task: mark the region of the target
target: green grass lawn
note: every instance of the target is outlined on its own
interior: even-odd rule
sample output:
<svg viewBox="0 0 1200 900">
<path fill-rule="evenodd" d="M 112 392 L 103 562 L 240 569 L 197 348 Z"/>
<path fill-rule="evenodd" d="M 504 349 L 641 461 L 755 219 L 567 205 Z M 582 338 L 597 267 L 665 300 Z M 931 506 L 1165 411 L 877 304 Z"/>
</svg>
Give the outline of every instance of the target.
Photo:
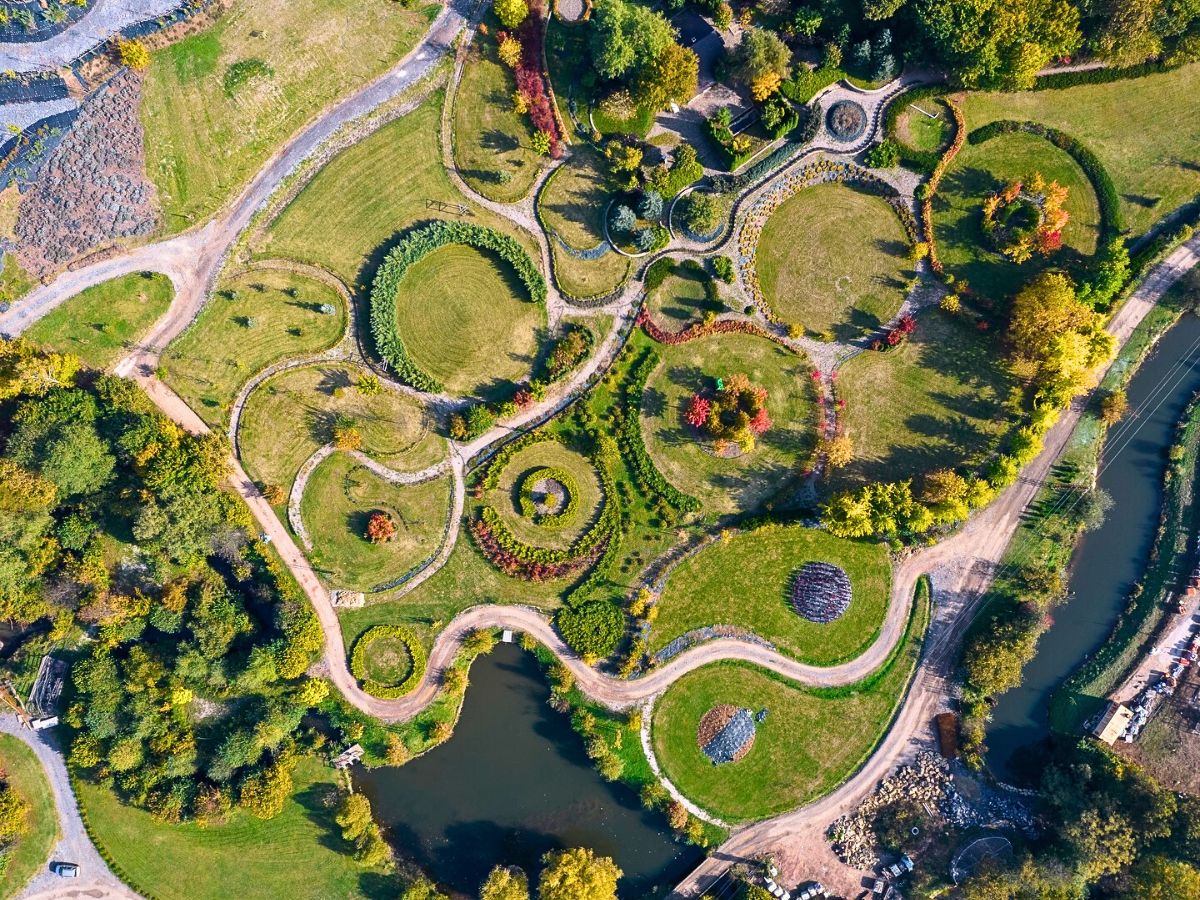
<svg viewBox="0 0 1200 900">
<path fill-rule="evenodd" d="M 167 309 L 175 293 L 170 280 L 161 274 L 130 274 L 90 288 L 71 298 L 34 324 L 24 335 L 32 341 L 61 351 L 74 353 L 90 368 L 106 369 L 129 351 Z"/>
<path fill-rule="evenodd" d="M 252 393 L 244 409 L 239 436 L 242 456 L 249 474 L 260 481 L 290 488 L 300 467 L 315 450 L 331 440 L 333 425 L 338 416 L 350 416 L 362 434 L 362 452 L 398 471 L 418 471 L 441 460 L 445 455 L 445 441 L 436 432 L 431 417 L 416 399 L 386 386 L 378 395 L 364 396 L 353 386 L 363 370 L 339 362 L 288 370 L 264 382 Z"/>
<path fill-rule="evenodd" d="M 647 449 L 656 466 L 675 487 L 702 500 L 706 512 L 725 513 L 753 509 L 781 489 L 808 456 L 815 440 L 815 404 L 810 375 L 811 366 L 805 358 L 765 338 L 739 334 L 723 334 L 700 338 L 680 345 L 659 347 L 661 360 L 647 382 L 642 409 L 642 427 Z M 768 389 L 767 409 L 774 423 L 750 453 L 734 458 L 719 458 L 698 440 L 682 416 L 693 393 L 712 386 L 713 380 L 740 373 L 747 375 L 752 384 Z"/>
<path fill-rule="evenodd" d="M 1173 71 L 1139 78 L 1054 90 L 1000 94 L 969 94 L 963 109 L 969 130 L 996 119 L 1029 119 L 1064 130 L 1085 144 L 1100 157 L 1117 187 L 1126 224 L 1135 235 L 1146 231 L 1151 225 L 1200 192 L 1200 64 L 1194 63 Z"/>
<path fill-rule="evenodd" d="M 113 793 L 104 787 L 77 780 L 77 794 L 94 838 L 135 891 L 164 900 L 222 900 L 234 896 L 248 900 L 274 900 L 282 896 L 298 900 L 324 900 L 328 898 L 395 897 L 395 880 L 360 866 L 342 840 L 334 818 L 335 806 L 326 802 L 337 790 L 334 770 L 310 757 L 303 758 L 293 776 L 296 790 L 278 817 L 264 821 L 238 811 L 226 825 L 205 828 L 158 823 L 146 812 L 120 803 Z"/>
<path fill-rule="evenodd" d="M 918 151 L 934 151 L 942 149 L 949 141 L 953 134 L 953 120 L 944 102 L 935 98 L 928 98 L 909 105 L 898 115 L 896 123 L 896 137 L 904 144 Z"/>
<path fill-rule="evenodd" d="M 603 217 L 612 193 L 606 182 L 602 160 L 597 152 L 584 144 L 573 149 L 572 156 L 552 175 L 539 195 L 539 212 L 546 226 L 572 248 L 582 251 L 592 249 L 604 242 Z M 632 268 L 632 260 L 611 250 L 602 257 L 592 260 L 578 259 L 565 250 L 551 234 L 550 241 L 555 260 L 555 275 L 560 286 L 576 297 L 600 296 L 614 290 L 627 279 Z"/>
<path fill-rule="evenodd" d="M 438 89 L 416 109 L 335 156 L 283 211 L 253 250 L 260 255 L 286 257 L 328 268 L 351 286 L 368 287 L 378 265 L 399 234 L 416 223 L 438 217 L 454 218 L 454 214 L 438 212 L 427 207 L 427 200 L 466 205 L 470 211 L 469 221 L 492 227 L 518 238 L 536 260 L 540 257 L 533 239 L 506 220 L 468 202 L 452 185 L 441 161 L 439 126 L 444 93 Z"/>
<path fill-rule="evenodd" d="M 603 496 L 599 479 L 591 463 L 586 457 L 557 441 L 538 442 L 519 451 L 510 460 L 501 474 L 497 487 L 487 493 L 483 499 L 496 509 L 517 538 L 533 546 L 566 548 L 595 521 L 601 507 Z M 573 476 L 579 489 L 577 512 L 570 520 L 557 527 L 539 525 L 521 513 L 518 498 L 520 488 L 527 474 L 540 467 L 555 467 L 563 469 Z"/>
<path fill-rule="evenodd" d="M 301 515 L 315 547 L 309 556 L 314 568 L 337 588 L 367 591 L 401 576 L 437 551 L 449 511 L 450 483 L 448 475 L 415 485 L 395 485 L 377 476 L 344 454 L 335 454 L 317 466 L 307 485 L 301 505 Z M 368 517 L 375 512 L 389 513 L 397 530 L 392 540 L 375 545 L 365 537 Z"/>
<path fill-rule="evenodd" d="M 384 685 L 397 685 L 403 683 L 412 671 L 413 661 L 412 656 L 405 641 L 393 635 L 386 634 L 370 639 L 363 653 L 363 669 L 366 679 Z"/>
<path fill-rule="evenodd" d="M 723 303 L 709 301 L 706 294 L 704 274 L 677 267 L 658 288 L 648 294 L 646 304 L 653 320 L 659 327 L 671 332 L 680 332 L 702 321 L 704 314 L 708 312 L 719 314 L 727 310 Z"/>
<path fill-rule="evenodd" d="M 156 183 L 169 230 L 180 230 L 204 220 L 241 189 L 281 145 L 324 108 L 389 68 L 415 45 L 439 7 L 432 5 L 409 6 L 372 0 L 266 0 L 238 6 L 209 29 L 157 52 L 147 73 L 141 110 L 148 176 Z M 232 66 L 249 61 L 265 62 L 269 74 L 240 82 L 229 75 Z"/>
<path fill-rule="evenodd" d="M 869 351 L 852 358 L 839 369 L 838 392 L 847 404 L 844 413 L 846 429 L 854 444 L 855 461 L 833 479 L 834 487 L 845 487 L 847 481 L 895 481 L 914 477 L 937 468 L 979 465 L 1017 419 L 1013 405 L 1019 403 L 1019 386 L 1006 371 L 997 338 L 992 332 L 981 333 L 960 319 L 935 310 L 918 318 L 915 334 L 896 349 L 884 353 Z"/>
<path fill-rule="evenodd" d="M 6 734 L 0 734 L 0 778 L 16 791 L 31 806 L 27 821 L 30 829 L 7 851 L 8 861 L 0 883 L 0 899 L 16 895 L 27 882 L 47 865 L 52 850 L 60 835 L 50 785 L 35 754 L 21 740 Z"/>
<path fill-rule="evenodd" d="M 3 258 L 3 268 L 0 272 L 0 302 L 12 302 L 22 297 L 32 289 L 35 283 L 33 279 L 23 268 L 15 255 L 11 253 L 4 253 Z"/>
<path fill-rule="evenodd" d="M 478 396 L 491 401 L 511 397 L 513 385 L 533 371 L 546 323 L 545 305 L 532 302 L 510 266 L 488 251 L 463 245 L 448 245 L 429 254 L 410 267 L 396 290 L 396 315 L 398 331 L 412 359 L 420 369 L 442 382 L 450 394 Z"/>
<path fill-rule="evenodd" d="M 666 776 L 691 800 L 730 823 L 760 819 L 787 811 L 829 793 L 848 778 L 865 762 L 886 732 L 918 660 L 928 619 L 928 604 L 922 600 L 916 609 L 907 636 L 896 654 L 879 670 L 854 686 L 815 690 L 798 686 L 748 664 L 726 662 L 709 665 L 684 676 L 670 686 L 654 708 L 652 737 L 657 758 Z M 714 706 L 723 702 L 769 714 L 757 727 L 755 743 L 743 760 L 715 767 L 697 744 L 697 727 L 701 717 Z"/>
<path fill-rule="evenodd" d="M 651 631 L 650 650 L 657 651 L 688 631 L 710 625 L 735 625 L 754 633 L 774 644 L 780 651 L 812 664 L 831 665 L 856 657 L 874 641 L 888 605 L 890 586 L 890 563 L 884 545 L 842 540 L 819 531 L 797 526 L 763 528 L 734 536 L 727 544 L 718 540 L 674 569 L 658 603 L 659 613 Z M 805 619 L 792 609 L 790 594 L 792 579 L 799 567 L 814 561 L 833 563 L 843 568 L 850 578 L 853 593 L 849 610 L 833 622 L 822 624 Z"/>
<path fill-rule="evenodd" d="M 528 194 L 541 168 L 541 158 L 531 148 L 532 129 L 527 116 L 515 113 L 512 97 L 516 87 L 513 72 L 499 61 L 496 41 L 492 34 L 479 34 L 472 44 L 455 97 L 454 120 L 454 146 L 455 162 L 464 180 L 482 195 L 498 202 L 515 202 Z M 493 16 L 489 16 L 489 27 L 494 30 L 502 28 Z"/>
<path fill-rule="evenodd" d="M 1100 225 L 1099 209 L 1094 190 L 1082 169 L 1068 154 L 1041 136 L 1024 133 L 1003 134 L 978 145 L 965 144 L 950 166 L 933 201 L 935 234 L 939 254 L 946 270 L 961 280 L 967 280 L 973 289 L 995 300 L 1006 300 L 1047 266 L 1076 269 L 1096 251 Z M 1047 258 L 1038 254 L 1023 264 L 1014 264 L 986 242 L 981 226 L 983 200 L 1012 180 L 1022 179 L 1039 172 L 1048 180 L 1054 180 L 1070 190 L 1064 209 L 1071 215 L 1063 234 L 1063 248 Z"/>
<path fill-rule="evenodd" d="M 346 308 L 338 292 L 324 284 L 296 274 L 264 270 L 253 270 L 224 280 L 193 324 L 170 345 L 160 360 L 165 380 L 210 426 L 222 425 L 239 390 L 253 375 L 272 364 L 288 358 L 318 353 L 336 344 L 346 328 Z M 336 312 L 330 316 L 320 312 L 321 305 L 330 304 Z"/>
<path fill-rule="evenodd" d="M 906 282 L 912 271 L 907 258 L 908 242 L 899 219 L 885 200 L 841 184 L 824 184 L 803 189 L 782 204 L 765 223 L 757 250 L 757 269 L 764 298 L 780 318 L 788 324 L 800 324 L 814 335 L 848 341 L 864 332 L 874 332 L 896 314 L 904 299 Z"/>
</svg>

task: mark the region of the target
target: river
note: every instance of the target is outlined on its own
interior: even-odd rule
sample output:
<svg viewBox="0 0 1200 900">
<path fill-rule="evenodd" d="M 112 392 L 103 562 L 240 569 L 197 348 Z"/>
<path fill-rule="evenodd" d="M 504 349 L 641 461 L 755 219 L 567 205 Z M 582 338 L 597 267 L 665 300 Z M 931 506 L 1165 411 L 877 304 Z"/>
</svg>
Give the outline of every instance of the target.
<svg viewBox="0 0 1200 900">
<path fill-rule="evenodd" d="M 461 718 L 450 741 L 404 766 L 360 771 L 355 778 L 399 852 L 416 860 L 440 885 L 474 897 L 489 870 L 496 864 L 518 864 L 535 877 L 541 855 L 552 848 L 585 846 L 614 859 L 624 873 L 619 885 L 621 898 L 661 897 L 703 858 L 701 850 L 674 841 L 661 814 L 645 812 L 630 787 L 604 782 L 592 766 L 566 716 L 549 709 L 547 684 L 534 657 L 513 645 L 502 644 L 474 664 Z M 638 741 L 638 735 L 629 731 L 624 740 Z"/>
<path fill-rule="evenodd" d="M 1019 765 L 1022 754 L 1028 763 L 1035 758 L 1027 749 L 1047 738 L 1049 702 L 1053 691 L 1108 637 L 1134 583 L 1143 576 L 1160 514 L 1165 454 L 1174 437 L 1176 426 L 1187 404 L 1200 387 L 1200 317 L 1186 315 L 1163 336 L 1126 388 L 1136 431 L 1119 426 L 1105 445 L 1099 484 L 1115 502 L 1102 527 L 1085 534 L 1074 553 L 1070 570 L 1068 599 L 1052 611 L 1054 623 L 1042 637 L 1033 660 L 1024 669 L 1022 685 L 1000 697 L 987 734 L 989 767 L 1003 778 L 1017 778 L 1022 770 L 1035 771 L 1038 765 Z"/>
</svg>

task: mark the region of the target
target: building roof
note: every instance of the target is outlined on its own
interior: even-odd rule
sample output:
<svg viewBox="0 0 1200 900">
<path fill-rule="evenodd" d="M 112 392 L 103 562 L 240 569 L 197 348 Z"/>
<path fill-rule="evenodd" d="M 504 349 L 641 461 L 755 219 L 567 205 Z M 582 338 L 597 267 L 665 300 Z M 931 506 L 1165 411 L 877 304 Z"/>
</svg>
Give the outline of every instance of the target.
<svg viewBox="0 0 1200 900">
<path fill-rule="evenodd" d="M 1124 733 L 1132 719 L 1133 714 L 1131 710 L 1123 704 L 1110 701 L 1109 705 L 1104 714 L 1093 730 L 1093 735 L 1100 740 L 1108 744 L 1113 744 Z"/>
</svg>

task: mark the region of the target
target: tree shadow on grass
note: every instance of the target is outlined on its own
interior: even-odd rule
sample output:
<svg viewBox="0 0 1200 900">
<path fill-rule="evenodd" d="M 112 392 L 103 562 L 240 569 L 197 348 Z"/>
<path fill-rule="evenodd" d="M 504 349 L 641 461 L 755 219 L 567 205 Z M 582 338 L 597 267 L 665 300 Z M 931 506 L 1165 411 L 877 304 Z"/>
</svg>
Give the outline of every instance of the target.
<svg viewBox="0 0 1200 900">
<path fill-rule="evenodd" d="M 314 783 L 292 796 L 304 811 L 307 819 L 320 829 L 318 841 L 321 846 L 339 853 L 353 853 L 353 849 L 341 836 L 340 829 L 334 820 L 336 813 L 339 792 L 333 785 L 322 783 Z"/>
<path fill-rule="evenodd" d="M 500 129 L 489 129 L 480 135 L 480 146 L 485 150 L 496 154 L 512 152 L 520 148 L 520 142 L 518 138 Z"/>
</svg>

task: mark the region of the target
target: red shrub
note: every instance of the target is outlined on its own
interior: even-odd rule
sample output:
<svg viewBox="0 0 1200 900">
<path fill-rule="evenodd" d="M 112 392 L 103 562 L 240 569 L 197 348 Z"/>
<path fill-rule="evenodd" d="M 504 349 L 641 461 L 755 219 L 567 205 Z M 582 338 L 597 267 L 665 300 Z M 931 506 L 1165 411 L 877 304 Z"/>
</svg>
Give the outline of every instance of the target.
<svg viewBox="0 0 1200 900">
<path fill-rule="evenodd" d="M 689 424 L 698 428 L 703 426 L 707 420 L 711 407 L 712 402 L 696 393 L 691 399 L 686 414 L 686 418 Z"/>
</svg>

